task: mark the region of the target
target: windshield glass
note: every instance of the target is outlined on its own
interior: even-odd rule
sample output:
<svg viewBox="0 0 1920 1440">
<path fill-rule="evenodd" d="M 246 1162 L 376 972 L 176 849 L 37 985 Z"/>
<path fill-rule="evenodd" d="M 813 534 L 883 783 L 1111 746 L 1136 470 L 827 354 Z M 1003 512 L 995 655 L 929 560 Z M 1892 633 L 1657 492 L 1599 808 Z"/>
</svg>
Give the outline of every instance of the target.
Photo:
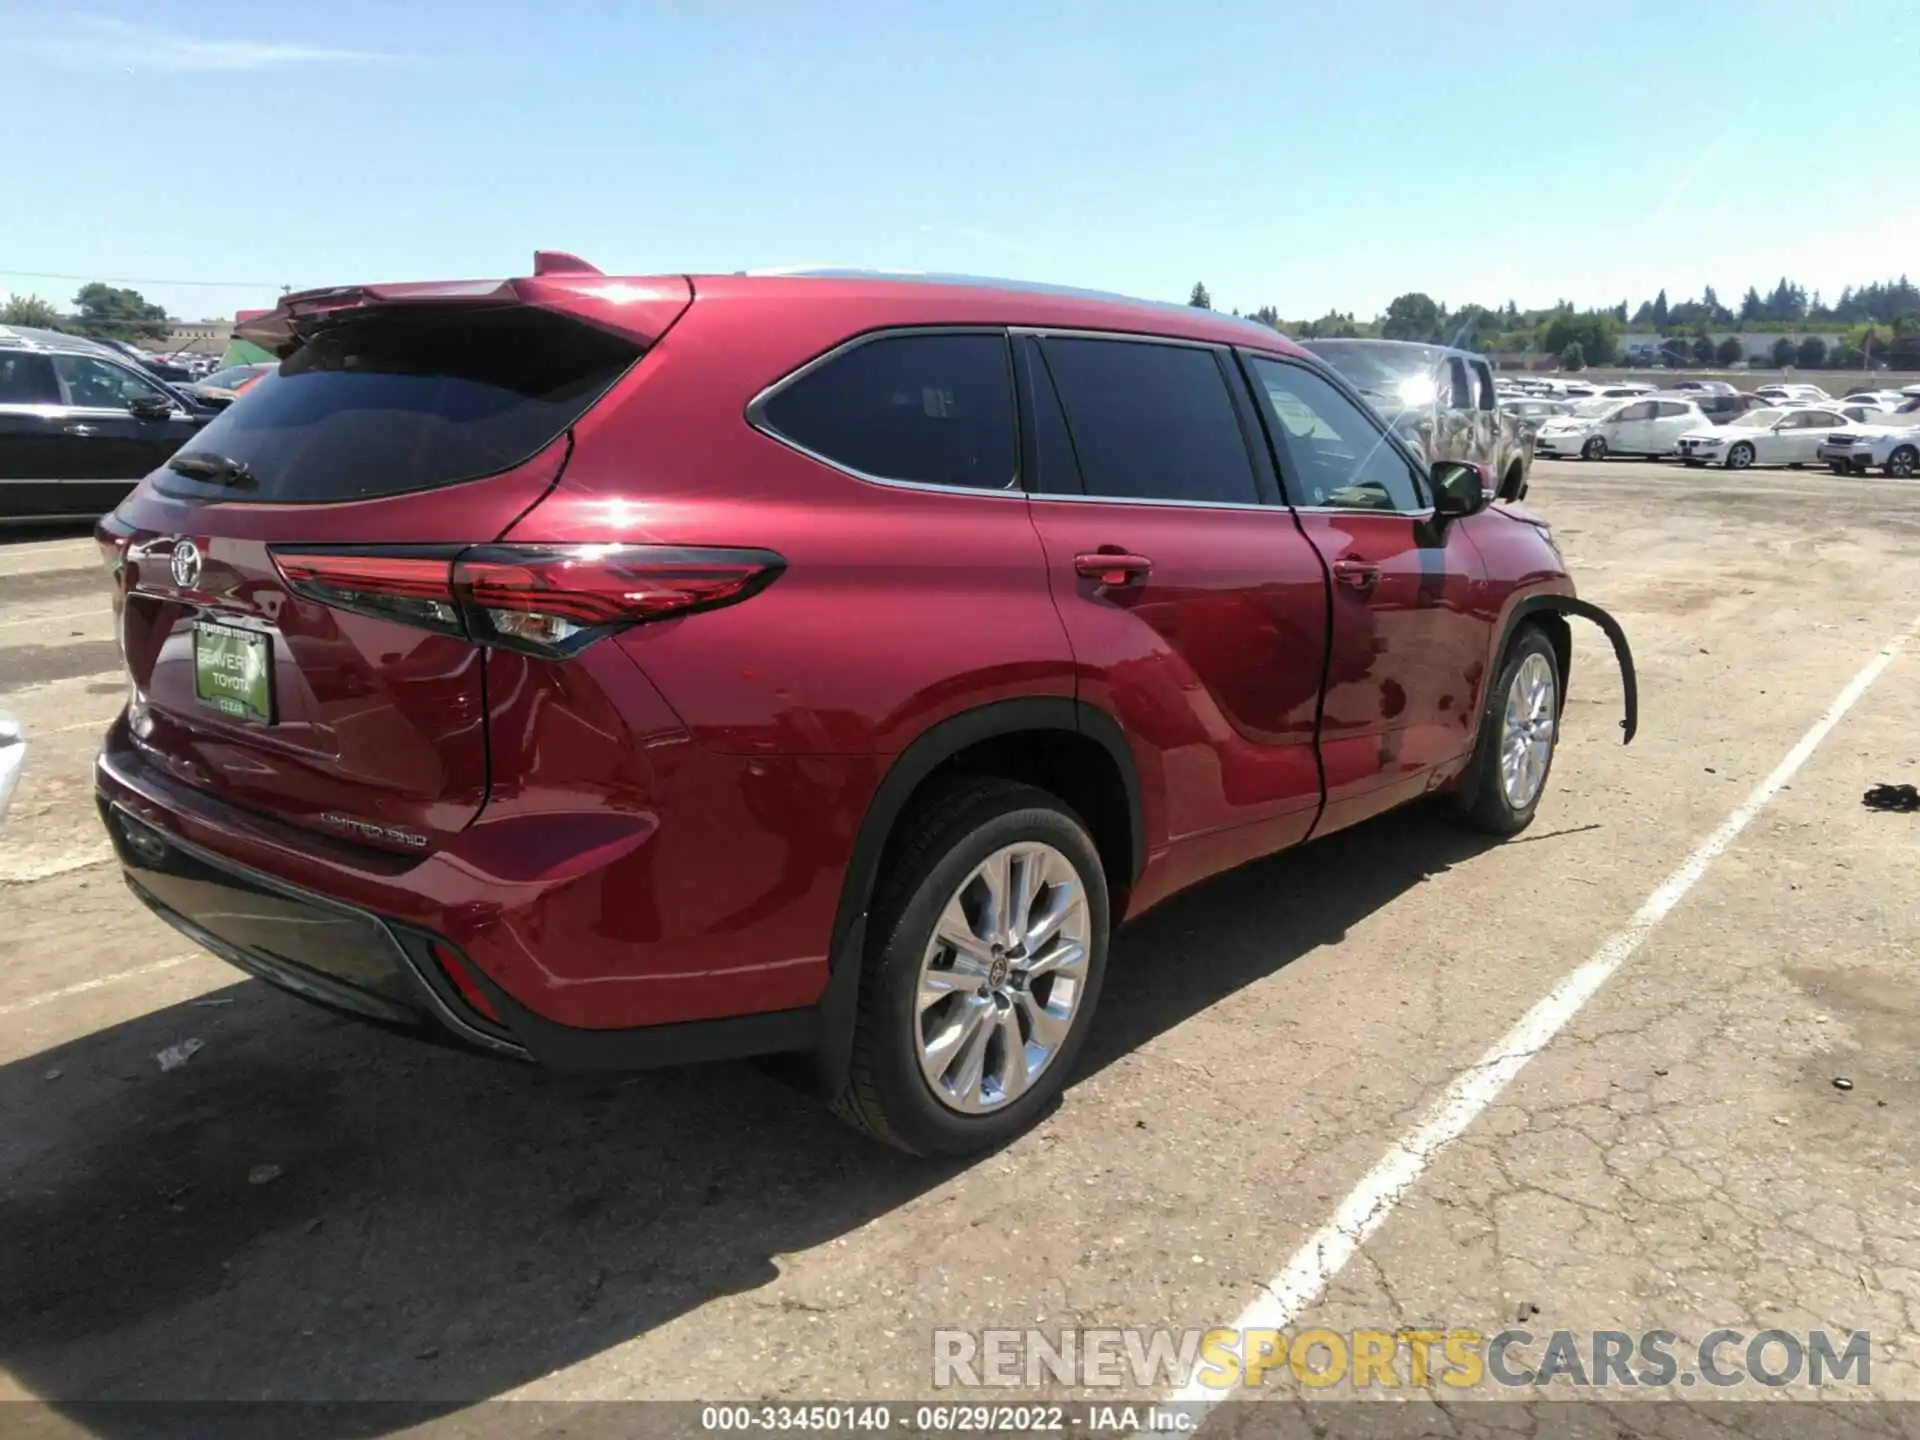
<svg viewBox="0 0 1920 1440">
<path fill-rule="evenodd" d="M 1586 419 L 1597 419 L 1611 414 L 1623 408 L 1620 401 L 1614 398 L 1598 397 L 1581 401 L 1574 405 L 1571 412 L 1576 417 Z"/>
<path fill-rule="evenodd" d="M 1417 344 L 1334 340 L 1310 342 L 1306 347 L 1336 369 L 1342 376 L 1371 399 L 1391 402 L 1395 407 L 1418 401 L 1402 389 L 1411 381 L 1415 390 L 1428 381 L 1445 356 L 1439 348 Z"/>
<path fill-rule="evenodd" d="M 198 383 L 213 388 L 227 388 L 238 384 L 251 376 L 275 367 L 263 365 L 246 365 L 225 368 L 211 372 Z"/>
</svg>

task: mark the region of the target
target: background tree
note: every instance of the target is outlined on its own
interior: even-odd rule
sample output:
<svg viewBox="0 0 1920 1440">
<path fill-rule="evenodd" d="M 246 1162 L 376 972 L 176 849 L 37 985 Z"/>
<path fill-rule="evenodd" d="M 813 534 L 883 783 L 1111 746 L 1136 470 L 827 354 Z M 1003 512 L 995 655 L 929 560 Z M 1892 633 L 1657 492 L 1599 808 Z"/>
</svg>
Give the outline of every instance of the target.
<svg viewBox="0 0 1920 1440">
<path fill-rule="evenodd" d="M 1691 347 L 1692 356 L 1700 365 L 1709 365 L 1714 362 L 1716 355 L 1716 348 L 1713 341 L 1708 336 L 1700 335 L 1695 338 Z"/>
<path fill-rule="evenodd" d="M 1772 348 L 1772 363 L 1779 368 L 1787 368 L 1793 364 L 1796 356 L 1796 346 L 1790 338 L 1783 336 L 1776 340 Z"/>
<path fill-rule="evenodd" d="M 1385 338 L 1431 342 L 1438 338 L 1440 323 L 1440 311 L 1435 301 L 1423 292 L 1410 292 L 1397 297 L 1389 303 L 1380 332 Z"/>
<path fill-rule="evenodd" d="M 82 288 L 75 298 L 75 326 L 82 334 L 93 337 L 128 340 L 164 338 L 168 331 L 168 319 L 164 307 L 149 302 L 137 291 L 94 282 Z"/>
<path fill-rule="evenodd" d="M 63 329 L 63 317 L 50 302 L 38 296 L 13 295 L 0 310 L 0 323 L 54 330 Z"/>
<path fill-rule="evenodd" d="M 1249 313 L 1248 318 L 1275 329 L 1281 328 L 1281 321 L 1277 311 L 1272 305 L 1264 305 Z"/>
<path fill-rule="evenodd" d="M 1196 308 L 1207 309 L 1213 309 L 1210 295 L 1204 283 L 1196 282 L 1190 294 L 1189 305 Z"/>
<path fill-rule="evenodd" d="M 1743 297 L 1739 313 L 1739 320 L 1744 324 L 1763 317 L 1764 303 L 1755 287 L 1750 286 Z"/>
<path fill-rule="evenodd" d="M 1820 336 L 1805 336 L 1799 343 L 1796 350 L 1796 357 L 1798 365 L 1803 368 L 1815 369 L 1824 367 L 1827 359 L 1827 345 Z"/>
<path fill-rule="evenodd" d="M 1582 346 L 1577 340 L 1568 344 L 1560 354 L 1561 367 L 1565 370 L 1571 372 L 1579 371 L 1585 368 L 1586 360 Z"/>
<path fill-rule="evenodd" d="M 1720 342 L 1715 351 L 1714 360 L 1722 367 L 1730 366 L 1742 359 L 1745 353 L 1740 341 L 1736 336 L 1729 335 Z"/>
<path fill-rule="evenodd" d="M 1663 287 L 1658 293 L 1651 307 L 1651 323 L 1657 328 L 1664 329 L 1670 322 L 1669 304 L 1666 292 Z"/>
</svg>

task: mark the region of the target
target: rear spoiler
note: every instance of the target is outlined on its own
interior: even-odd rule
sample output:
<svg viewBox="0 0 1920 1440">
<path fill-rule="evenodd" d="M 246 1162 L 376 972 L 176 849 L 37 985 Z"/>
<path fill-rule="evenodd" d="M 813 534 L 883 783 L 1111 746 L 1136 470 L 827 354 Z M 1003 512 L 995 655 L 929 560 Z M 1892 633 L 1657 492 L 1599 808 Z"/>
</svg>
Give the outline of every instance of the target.
<svg viewBox="0 0 1920 1440">
<path fill-rule="evenodd" d="M 556 312 L 649 346 L 661 337 L 692 302 L 691 280 L 682 275 L 621 279 L 608 277 L 576 257 L 558 252 L 537 252 L 533 276 L 510 279 L 416 282 L 327 287 L 286 294 L 274 309 L 246 316 L 235 327 L 235 335 L 284 358 L 315 329 L 331 320 L 377 308 L 422 305 L 479 306 L 528 305 Z"/>
</svg>

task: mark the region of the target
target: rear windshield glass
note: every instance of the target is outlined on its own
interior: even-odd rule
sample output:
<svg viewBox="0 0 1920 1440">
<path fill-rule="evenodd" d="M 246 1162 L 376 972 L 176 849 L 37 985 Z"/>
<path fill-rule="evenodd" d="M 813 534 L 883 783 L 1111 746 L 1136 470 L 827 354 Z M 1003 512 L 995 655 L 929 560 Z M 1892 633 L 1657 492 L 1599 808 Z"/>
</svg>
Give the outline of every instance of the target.
<svg viewBox="0 0 1920 1440">
<path fill-rule="evenodd" d="M 252 472 L 253 484 L 238 489 L 162 469 L 155 482 L 164 493 L 200 498 L 297 503 L 353 500 L 427 489 L 492 474 L 529 459 L 589 409 L 640 353 L 632 343 L 548 312 L 519 306 L 481 310 L 394 307 L 321 330 L 187 443 L 181 454 L 209 454 L 240 462 Z"/>
</svg>

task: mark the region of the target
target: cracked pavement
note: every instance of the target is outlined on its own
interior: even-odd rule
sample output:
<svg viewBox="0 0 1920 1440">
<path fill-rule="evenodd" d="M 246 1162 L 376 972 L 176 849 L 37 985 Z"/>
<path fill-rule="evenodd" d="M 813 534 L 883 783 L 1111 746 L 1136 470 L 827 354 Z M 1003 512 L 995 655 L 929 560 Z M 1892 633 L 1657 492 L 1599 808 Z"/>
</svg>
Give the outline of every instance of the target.
<svg viewBox="0 0 1920 1440">
<path fill-rule="evenodd" d="M 26 719 L 35 748 L 0 850 L 7 964 L 0 972 L 0 1395 L 54 1399 L 311 1397 L 421 1400 L 464 1435 L 507 1426 L 481 1399 L 929 1398 L 934 1327 L 1210 1327 L 1232 1320 L 1462 1071 L 1611 935 L 1774 767 L 1878 648 L 1920 616 L 1920 488 L 1783 471 L 1720 476 L 1657 464 L 1540 464 L 1529 503 L 1551 519 L 1580 589 L 1625 623 L 1640 667 L 1641 736 L 1618 745 L 1619 683 L 1603 638 L 1580 624 L 1563 743 L 1535 826 L 1501 846 L 1406 812 L 1232 874 L 1155 910 L 1119 938 L 1088 1055 L 1060 1110 L 1009 1149 L 967 1165 L 928 1165 L 873 1148 L 765 1069 L 747 1064 L 625 1078 L 552 1076 L 405 1043 L 320 1014 L 202 956 L 131 902 L 103 857 L 86 776 L 94 739 L 120 697 L 103 597 L 89 615 L 91 544 L 32 537 L 0 548 L 0 704 Z M 1920 1400 L 1920 1196 L 1912 1178 L 1920 1131 L 1920 817 L 1864 810 L 1871 784 L 1920 781 L 1920 644 L 1909 646 L 1624 965 L 1416 1181 L 1292 1329 L 1505 1328 L 1676 1332 L 1679 1355 L 1715 1329 L 1871 1330 L 1873 1398 Z M 1560 1382 L 1515 1396 L 1489 1382 L 1464 1393 L 1431 1386 L 1433 1434 L 1539 1434 Z M 1725 1434 L 1725 1422 L 1694 1406 L 1579 1411 L 1594 1433 Z M 190 1036 L 206 1048 L 165 1074 L 155 1053 Z M 1208 1421 L 1220 1434 L 1270 1422 L 1232 1405 Z M 1860 1411 L 1859 1433 L 1902 1433 L 1894 1411 Z M 68 1406 L 72 1434 L 114 1426 Z M 1295 1382 L 1271 1371 L 1272 1399 L 1301 1399 Z"/>
</svg>

